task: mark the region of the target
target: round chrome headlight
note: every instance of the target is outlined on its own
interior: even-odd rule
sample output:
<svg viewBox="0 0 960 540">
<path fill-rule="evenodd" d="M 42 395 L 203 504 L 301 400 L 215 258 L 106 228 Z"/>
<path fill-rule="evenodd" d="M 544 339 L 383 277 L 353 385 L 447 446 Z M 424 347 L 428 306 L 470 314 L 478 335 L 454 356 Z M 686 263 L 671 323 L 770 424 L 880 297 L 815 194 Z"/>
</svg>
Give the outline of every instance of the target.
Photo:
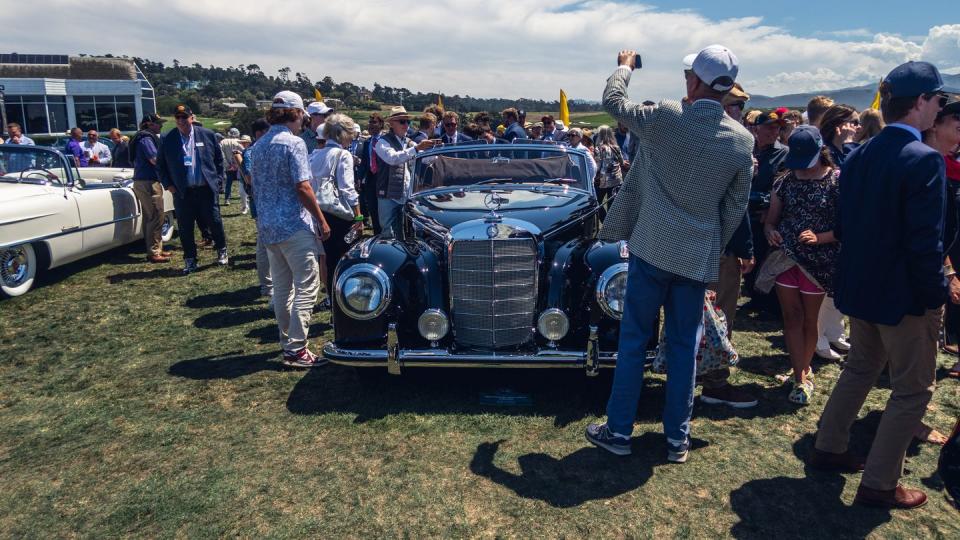
<svg viewBox="0 0 960 540">
<path fill-rule="evenodd" d="M 551 308 L 544 311 L 539 317 L 537 323 L 538 332 L 550 341 L 557 341 L 563 338 L 567 333 L 569 329 L 569 321 L 564 312 L 556 308 Z"/>
<path fill-rule="evenodd" d="M 612 318 L 620 320 L 622 316 L 625 299 L 627 280 L 627 275 L 628 263 L 618 263 L 608 268 L 603 272 L 598 280 L 596 290 L 596 295 L 597 301 L 603 311 Z"/>
<path fill-rule="evenodd" d="M 380 268 L 371 264 L 358 264 L 347 269 L 339 275 L 335 286 L 337 302 L 340 308 L 349 316 L 355 319 L 366 320 L 379 316 L 389 304 L 391 296 L 390 280 L 386 273 Z"/>
<path fill-rule="evenodd" d="M 449 323 L 447 315 L 441 309 L 428 309 L 418 318 L 418 329 L 422 337 L 429 341 L 438 341 L 446 335 L 449 329 Z"/>
</svg>

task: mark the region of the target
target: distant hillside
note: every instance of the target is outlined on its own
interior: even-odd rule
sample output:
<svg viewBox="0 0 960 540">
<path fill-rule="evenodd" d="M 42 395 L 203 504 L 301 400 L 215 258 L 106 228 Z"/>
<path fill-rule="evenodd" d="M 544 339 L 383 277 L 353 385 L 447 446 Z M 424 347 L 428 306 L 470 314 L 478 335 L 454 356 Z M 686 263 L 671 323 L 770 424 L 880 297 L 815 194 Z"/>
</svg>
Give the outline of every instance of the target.
<svg viewBox="0 0 960 540">
<path fill-rule="evenodd" d="M 757 95 L 752 96 L 747 105 L 751 108 L 769 109 L 782 106 L 794 108 L 799 107 L 805 107 L 811 98 L 818 95 L 825 95 L 831 97 L 836 102 L 850 105 L 858 109 L 864 109 L 870 106 L 874 98 L 877 87 L 876 83 L 866 85 L 830 91 L 791 94 L 773 97 Z M 960 75 L 944 75 L 945 88 L 947 91 L 960 93 Z"/>
</svg>

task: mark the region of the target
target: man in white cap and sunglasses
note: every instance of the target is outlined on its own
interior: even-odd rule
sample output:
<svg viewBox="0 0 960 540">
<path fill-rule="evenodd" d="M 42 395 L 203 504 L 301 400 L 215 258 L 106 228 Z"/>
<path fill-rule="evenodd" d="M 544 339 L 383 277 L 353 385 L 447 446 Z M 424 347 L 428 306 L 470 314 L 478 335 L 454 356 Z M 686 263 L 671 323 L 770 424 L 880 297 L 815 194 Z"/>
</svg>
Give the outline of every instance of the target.
<svg viewBox="0 0 960 540">
<path fill-rule="evenodd" d="M 695 379 L 696 354 L 702 333 L 704 296 L 708 283 L 717 280 L 719 257 L 745 214 L 753 168 L 752 160 L 753 136 L 723 111 L 722 99 L 733 87 L 739 70 L 736 56 L 728 48 L 714 44 L 700 51 L 684 71 L 686 95 L 683 101 L 663 101 L 655 105 L 643 105 L 627 98 L 627 87 L 634 69 L 640 67 L 634 50 L 620 51 L 617 68 L 609 78 L 603 97 L 604 108 L 639 140 L 640 149 L 602 226 L 601 239 L 628 242 L 629 254 L 627 290 L 621 322 L 616 370 L 607 409 L 607 423 L 588 425 L 585 436 L 590 442 L 617 455 L 631 454 L 630 439 L 639 401 L 648 346 L 662 305 L 665 313 L 663 329 L 667 351 L 667 386 L 663 418 L 668 461 L 679 463 L 687 461 Z"/>
<path fill-rule="evenodd" d="M 251 170 L 259 239 L 266 247 L 274 293 L 274 311 L 277 320 L 284 364 L 293 367 L 311 368 L 326 364 L 325 360 L 311 352 L 308 346 L 308 335 L 313 308 L 316 302 L 320 281 L 319 256 L 323 254 L 322 240 L 328 239 L 331 233 L 311 185 L 312 176 L 304 141 L 299 137 L 305 112 L 302 98 L 294 92 L 283 91 L 276 94 L 266 118 L 271 127 L 250 150 Z"/>
</svg>

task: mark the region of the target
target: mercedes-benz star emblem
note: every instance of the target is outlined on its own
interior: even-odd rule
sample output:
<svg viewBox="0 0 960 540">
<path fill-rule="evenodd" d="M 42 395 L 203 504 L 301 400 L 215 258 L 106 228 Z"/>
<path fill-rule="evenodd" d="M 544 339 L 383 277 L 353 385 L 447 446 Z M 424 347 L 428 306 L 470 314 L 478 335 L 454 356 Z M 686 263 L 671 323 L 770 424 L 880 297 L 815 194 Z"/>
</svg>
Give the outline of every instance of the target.
<svg viewBox="0 0 960 540">
<path fill-rule="evenodd" d="M 498 227 L 495 225 L 490 225 L 486 230 L 487 236 L 492 239 L 497 237 L 499 233 L 498 232 Z"/>
</svg>

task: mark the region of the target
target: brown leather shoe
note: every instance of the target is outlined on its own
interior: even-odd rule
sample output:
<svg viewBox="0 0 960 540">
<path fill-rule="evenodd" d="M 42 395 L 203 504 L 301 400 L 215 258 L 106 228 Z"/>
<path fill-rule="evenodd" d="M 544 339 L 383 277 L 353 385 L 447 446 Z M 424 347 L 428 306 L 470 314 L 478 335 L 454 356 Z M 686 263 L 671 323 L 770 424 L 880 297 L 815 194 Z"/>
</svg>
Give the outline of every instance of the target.
<svg viewBox="0 0 960 540">
<path fill-rule="evenodd" d="M 822 451 L 818 449 L 813 448 L 808 457 L 807 464 L 816 470 L 850 473 L 862 472 L 864 469 L 864 461 L 852 455 L 849 451 L 839 454 Z"/>
<path fill-rule="evenodd" d="M 169 256 L 157 255 L 150 255 L 147 260 L 152 263 L 167 263 L 171 261 L 171 259 Z"/>
<path fill-rule="evenodd" d="M 856 504 L 889 509 L 913 509 L 924 505 L 927 501 L 927 496 L 922 490 L 909 489 L 899 485 L 894 490 L 877 490 L 860 485 L 854 500 Z"/>
</svg>

